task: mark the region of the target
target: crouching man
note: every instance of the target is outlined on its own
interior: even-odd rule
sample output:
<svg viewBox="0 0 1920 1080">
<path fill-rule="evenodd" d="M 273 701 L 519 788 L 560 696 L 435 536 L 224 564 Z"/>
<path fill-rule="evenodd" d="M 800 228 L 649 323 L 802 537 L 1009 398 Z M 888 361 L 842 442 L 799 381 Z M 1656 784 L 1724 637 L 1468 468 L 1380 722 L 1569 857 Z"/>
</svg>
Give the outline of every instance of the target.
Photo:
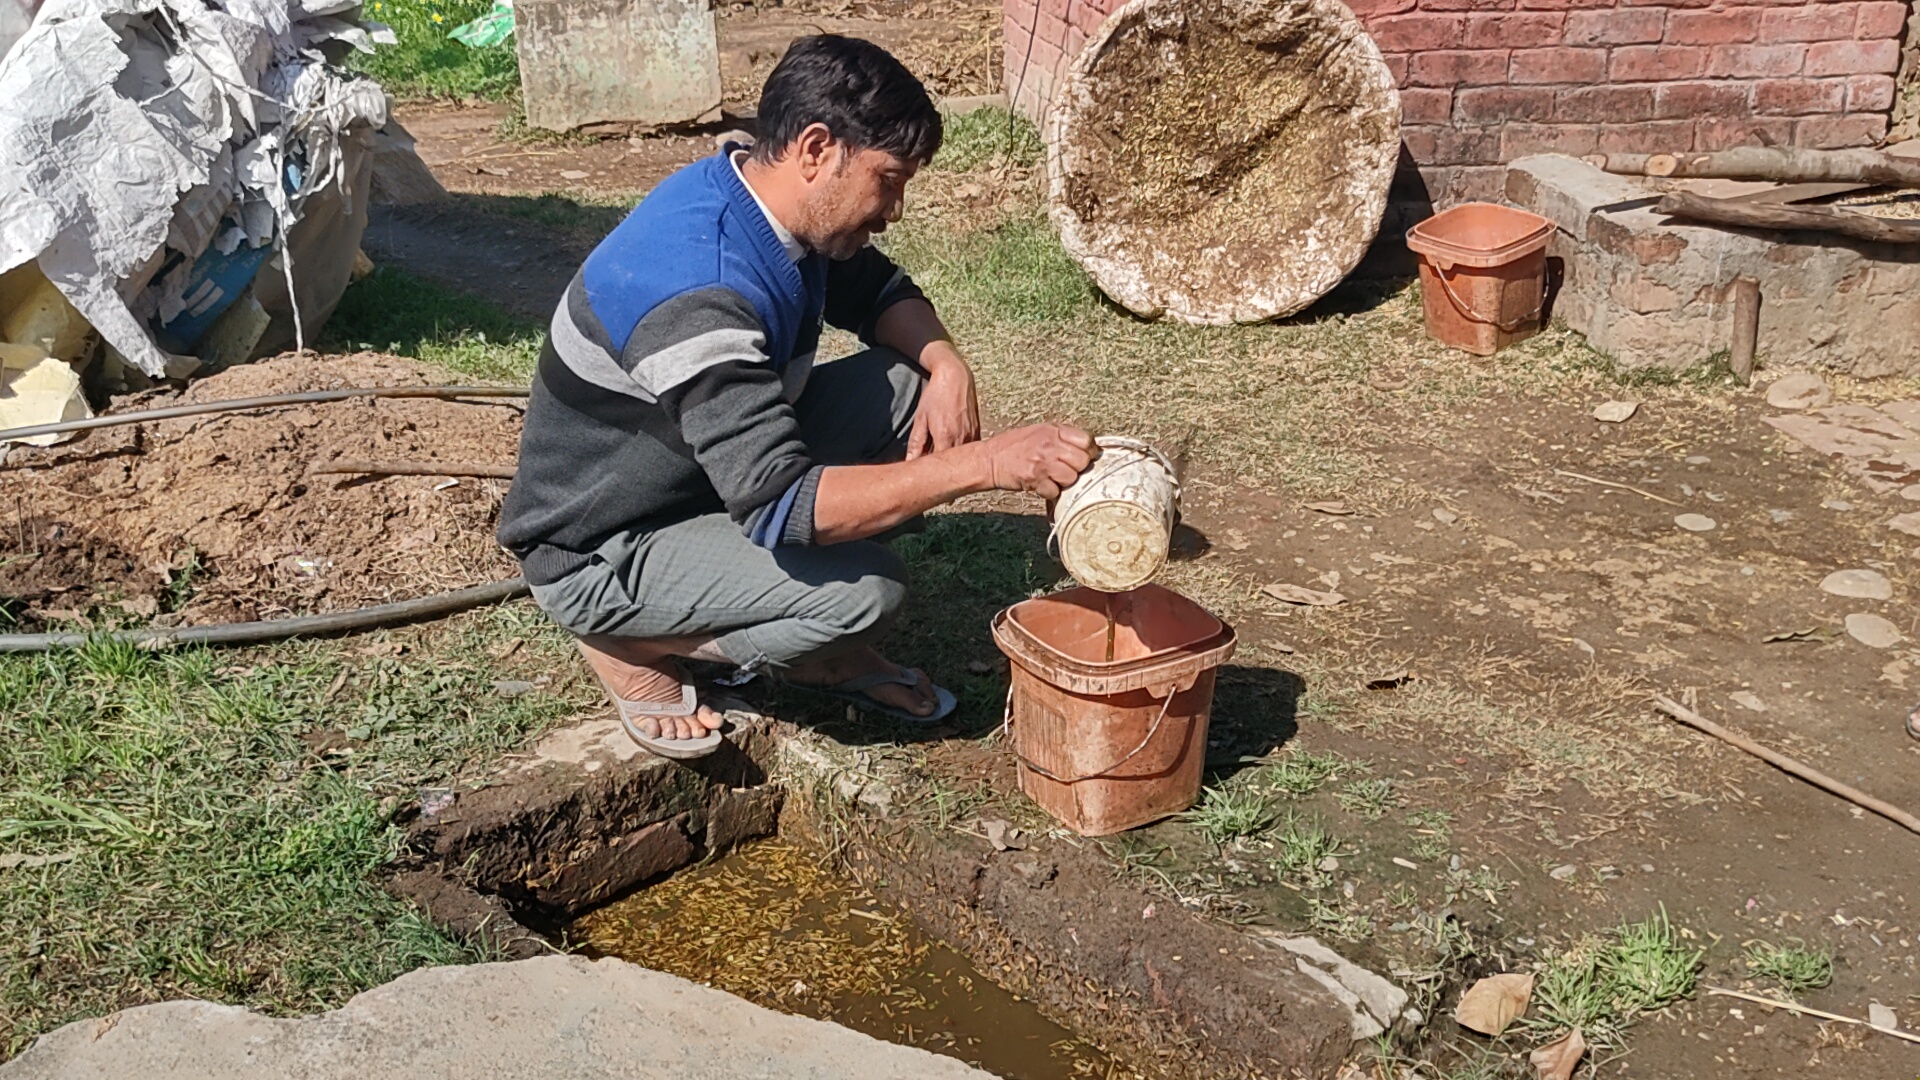
<svg viewBox="0 0 1920 1080">
<path fill-rule="evenodd" d="M 701 703 L 677 657 L 727 662 L 845 698 L 878 713 L 930 723 L 953 710 L 952 694 L 886 659 L 872 644 L 909 599 L 904 563 L 881 540 L 929 509 L 970 493 L 1000 488 L 1054 497 L 1098 454 L 1088 433 L 1052 423 L 1024 427 L 981 441 L 973 377 L 923 293 L 869 241 L 902 215 L 905 185 L 939 148 L 942 122 L 923 86 L 889 53 L 865 41 L 822 35 L 795 42 L 764 86 L 753 149 L 732 146 L 665 179 L 589 256 L 559 304 L 534 377 L 516 478 L 504 505 L 498 538 L 519 558 L 540 608 L 574 635 L 635 741 L 662 757 L 697 758 L 718 746 L 722 717 Z M 815 368 L 822 321 L 858 334 L 867 350 Z"/>
</svg>

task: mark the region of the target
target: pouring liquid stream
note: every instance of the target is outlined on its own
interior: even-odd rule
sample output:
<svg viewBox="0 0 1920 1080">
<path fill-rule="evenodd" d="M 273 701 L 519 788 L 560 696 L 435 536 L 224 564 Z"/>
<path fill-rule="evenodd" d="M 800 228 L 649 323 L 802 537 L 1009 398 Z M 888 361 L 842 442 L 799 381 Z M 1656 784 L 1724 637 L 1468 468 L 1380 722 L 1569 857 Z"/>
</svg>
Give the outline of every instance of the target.
<svg viewBox="0 0 1920 1080">
<path fill-rule="evenodd" d="M 1116 624 L 1114 609 L 1115 594 L 1109 592 L 1105 597 L 1106 620 L 1105 651 L 1105 659 L 1109 664 L 1114 660 L 1115 650 Z"/>
</svg>

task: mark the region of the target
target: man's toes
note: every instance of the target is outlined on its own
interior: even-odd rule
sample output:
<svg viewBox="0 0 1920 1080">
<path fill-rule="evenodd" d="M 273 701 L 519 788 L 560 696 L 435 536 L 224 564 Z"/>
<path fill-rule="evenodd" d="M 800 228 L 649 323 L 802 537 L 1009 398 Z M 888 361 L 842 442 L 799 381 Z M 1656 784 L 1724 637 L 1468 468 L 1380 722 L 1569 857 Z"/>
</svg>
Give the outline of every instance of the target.
<svg viewBox="0 0 1920 1080">
<path fill-rule="evenodd" d="M 717 730 L 724 725 L 725 721 L 724 715 L 710 708 L 702 706 L 697 713 L 698 725 L 693 737 L 698 737 L 712 730 Z"/>
<path fill-rule="evenodd" d="M 652 717 L 642 717 L 637 721 L 637 725 L 644 734 L 651 738 L 658 738 L 662 736 L 661 721 Z"/>
</svg>

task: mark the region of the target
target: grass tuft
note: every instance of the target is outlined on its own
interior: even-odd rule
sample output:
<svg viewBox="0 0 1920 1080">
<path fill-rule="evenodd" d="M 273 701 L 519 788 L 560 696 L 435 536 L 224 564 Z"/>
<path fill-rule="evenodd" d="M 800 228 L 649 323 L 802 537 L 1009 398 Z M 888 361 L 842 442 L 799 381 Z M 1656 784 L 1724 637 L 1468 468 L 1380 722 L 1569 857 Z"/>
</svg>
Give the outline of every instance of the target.
<svg viewBox="0 0 1920 1080">
<path fill-rule="evenodd" d="M 1349 812 L 1368 820 L 1377 820 L 1401 803 L 1400 797 L 1391 779 L 1383 778 L 1371 778 L 1354 781 L 1338 794 L 1337 799 L 1342 807 Z"/>
<path fill-rule="evenodd" d="M 1774 982 L 1791 996 L 1830 985 L 1833 975 L 1833 960 L 1829 953 L 1797 943 L 1790 946 L 1782 946 L 1758 940 L 1746 946 L 1745 963 L 1749 976 Z"/>
<path fill-rule="evenodd" d="M 1277 851 L 1275 866 L 1281 876 L 1294 879 L 1310 887 L 1322 887 L 1331 880 L 1331 875 L 1320 869 L 1321 862 L 1340 853 L 1341 841 L 1318 818 L 1303 818 L 1289 810 L 1275 833 L 1274 838 Z"/>
<path fill-rule="evenodd" d="M 1272 792 L 1290 798 L 1302 798 L 1311 794 L 1340 774 L 1346 764 L 1337 755 L 1300 750 L 1295 750 L 1259 771 L 1258 780 Z"/>
<path fill-rule="evenodd" d="M 1617 1044 L 1624 1030 L 1639 1016 L 1656 1012 L 1694 995 L 1703 951 L 1683 947 L 1663 908 L 1658 914 L 1640 922 L 1625 924 L 1603 938 L 1587 940 L 1550 957 L 1536 981 L 1533 999 L 1539 1009 L 1525 1022 L 1556 1033 L 1577 1027 L 1596 1044 Z"/>
<path fill-rule="evenodd" d="M 1275 809 L 1265 794 L 1245 787 L 1223 786 L 1205 788 L 1200 805 L 1182 814 L 1182 819 L 1194 823 L 1210 844 L 1222 845 L 1238 839 L 1259 835 L 1271 828 L 1277 820 Z"/>
<path fill-rule="evenodd" d="M 1020 167 L 1031 167 L 1039 164 L 1045 149 L 1036 127 L 1032 123 L 1004 108 L 989 107 L 945 118 L 942 146 L 933 163 L 935 168 L 957 172 L 1004 164 Z"/>
</svg>

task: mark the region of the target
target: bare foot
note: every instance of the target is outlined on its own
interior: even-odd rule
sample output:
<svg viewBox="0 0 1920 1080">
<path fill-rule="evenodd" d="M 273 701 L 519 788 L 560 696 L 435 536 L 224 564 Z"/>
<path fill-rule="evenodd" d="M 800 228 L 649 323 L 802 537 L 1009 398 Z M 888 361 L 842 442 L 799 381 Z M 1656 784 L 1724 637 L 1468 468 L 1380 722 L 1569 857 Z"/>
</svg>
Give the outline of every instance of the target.
<svg viewBox="0 0 1920 1080">
<path fill-rule="evenodd" d="M 630 702 L 677 703 L 682 699 L 685 676 L 677 661 L 666 651 L 655 645 L 630 639 L 597 637 L 577 641 L 581 651 L 595 671 L 620 698 Z M 636 725 L 649 737 L 671 739 L 695 739 L 721 727 L 725 718 L 702 703 L 692 716 L 642 716 L 635 719 Z"/>
<path fill-rule="evenodd" d="M 903 710 L 917 716 L 930 716 L 939 704 L 929 677 L 915 669 L 903 669 L 886 659 L 873 648 L 864 646 L 819 662 L 797 666 L 789 671 L 787 677 L 796 684 L 829 687 L 860 676 L 874 673 L 897 674 L 904 672 L 917 678 L 913 685 L 882 683 L 859 692 L 881 705 Z"/>
</svg>

